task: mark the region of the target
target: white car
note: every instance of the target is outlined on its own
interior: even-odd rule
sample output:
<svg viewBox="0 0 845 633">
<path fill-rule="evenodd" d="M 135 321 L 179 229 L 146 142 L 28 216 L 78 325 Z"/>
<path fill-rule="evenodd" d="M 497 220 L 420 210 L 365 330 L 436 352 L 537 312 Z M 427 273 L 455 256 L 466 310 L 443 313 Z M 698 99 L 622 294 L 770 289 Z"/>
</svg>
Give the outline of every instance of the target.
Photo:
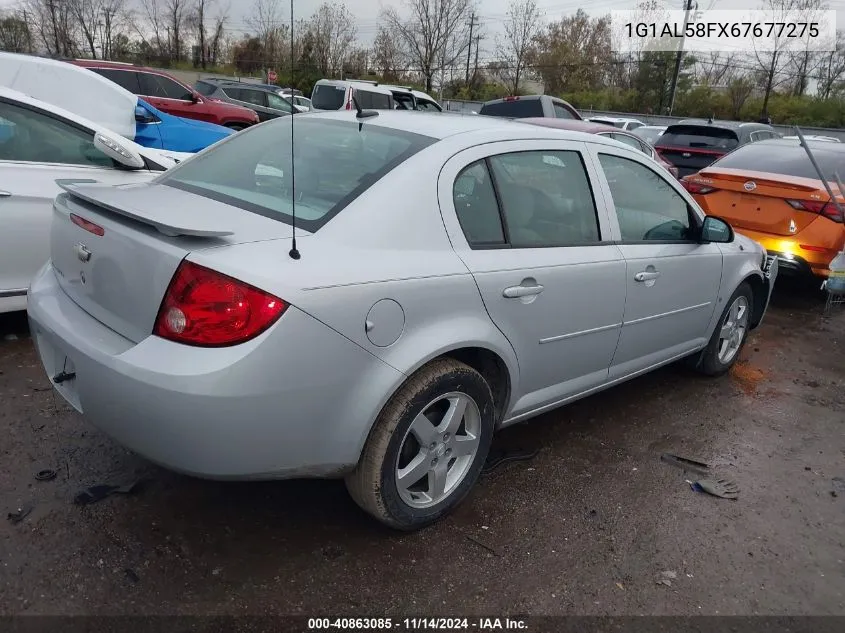
<svg viewBox="0 0 845 633">
<path fill-rule="evenodd" d="M 599 117 L 592 117 L 588 119 L 589 121 L 611 125 L 620 129 L 632 131 L 646 124 L 641 121 L 636 119 L 598 116 Z"/>
<path fill-rule="evenodd" d="M 140 183 L 149 180 L 192 154 L 183 154 L 142 147 L 97 124 L 57 107 L 8 88 L 0 87 L 0 313 L 25 309 L 28 285 L 37 271 L 49 258 L 50 225 L 53 199 L 62 192 L 61 182 Z"/>
</svg>

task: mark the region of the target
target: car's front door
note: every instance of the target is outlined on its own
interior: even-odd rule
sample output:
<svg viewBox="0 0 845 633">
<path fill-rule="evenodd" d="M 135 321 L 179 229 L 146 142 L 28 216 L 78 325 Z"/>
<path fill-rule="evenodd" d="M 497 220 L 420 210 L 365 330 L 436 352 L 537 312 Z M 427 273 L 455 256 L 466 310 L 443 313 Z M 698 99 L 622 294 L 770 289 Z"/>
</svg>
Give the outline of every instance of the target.
<svg viewBox="0 0 845 633">
<path fill-rule="evenodd" d="M 438 188 L 442 215 L 453 246 L 474 277 L 489 315 L 515 348 L 520 370 L 518 384 L 514 384 L 512 417 L 554 404 L 603 384 L 619 338 L 625 299 L 625 264 L 618 249 L 609 239 L 609 215 L 603 202 L 594 198 L 590 181 L 598 177 L 582 143 L 561 141 L 524 141 L 489 144 L 467 150 L 450 159 L 441 172 Z"/>
<path fill-rule="evenodd" d="M 619 245 L 627 265 L 626 277 L 627 293 L 622 331 L 610 371 L 610 378 L 614 379 L 640 371 L 703 347 L 707 341 L 709 324 L 715 309 L 722 309 L 717 304 L 722 272 L 722 253 L 717 244 L 699 243 L 698 236 L 703 216 L 667 174 L 647 161 L 642 154 L 604 146 L 596 147 L 596 157 L 604 177 L 602 187 L 615 208 Z"/>
<path fill-rule="evenodd" d="M 167 77 L 147 72 L 138 72 L 141 96 L 155 107 L 169 114 L 187 118 L 214 122 L 214 117 L 210 114 L 204 101 L 200 99 L 195 103 L 192 98 L 194 94 L 191 89 Z"/>
<path fill-rule="evenodd" d="M 17 306 L 22 308 L 26 291 L 33 276 L 49 257 L 49 236 L 53 199 L 62 191 L 56 180 L 103 182 L 115 184 L 150 179 L 153 174 L 148 171 L 129 172 L 115 169 L 111 159 L 93 146 L 94 133 L 65 119 L 23 104 L 0 98 L 0 306 L 18 296 L 21 300 Z"/>
</svg>

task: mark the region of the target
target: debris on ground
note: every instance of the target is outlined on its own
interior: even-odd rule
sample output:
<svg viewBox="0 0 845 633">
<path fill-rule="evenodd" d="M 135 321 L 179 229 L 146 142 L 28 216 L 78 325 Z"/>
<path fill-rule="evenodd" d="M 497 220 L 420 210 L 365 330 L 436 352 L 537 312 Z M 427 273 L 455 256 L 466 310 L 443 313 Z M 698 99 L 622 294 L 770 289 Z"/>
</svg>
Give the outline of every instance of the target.
<svg viewBox="0 0 845 633">
<path fill-rule="evenodd" d="M 691 488 L 697 492 L 704 492 L 717 497 L 735 500 L 738 498 L 739 488 L 737 483 L 728 479 L 703 479 L 695 482 L 690 482 Z"/>
<path fill-rule="evenodd" d="M 114 494 L 118 494 L 127 495 L 133 493 L 141 485 L 141 480 L 137 480 L 129 484 L 121 486 L 116 485 L 104 484 L 94 485 L 79 492 L 74 498 L 73 503 L 77 505 L 86 505 L 94 503 Z"/>
<path fill-rule="evenodd" d="M 660 460 L 666 463 L 686 470 L 701 472 L 705 472 L 709 470 L 710 466 L 703 462 L 698 461 L 668 453 L 662 453 Z"/>
<path fill-rule="evenodd" d="M 514 461 L 524 461 L 532 459 L 539 453 L 539 450 L 530 451 L 519 449 L 514 449 L 510 450 L 504 449 L 491 451 L 482 470 L 482 474 L 487 474 L 491 472 L 501 464 Z"/>
<path fill-rule="evenodd" d="M 140 581 L 140 577 L 138 575 L 132 568 L 127 568 L 123 570 L 125 575 L 134 585 Z"/>
<path fill-rule="evenodd" d="M 39 481 L 50 481 L 56 478 L 57 474 L 55 470 L 49 469 L 45 469 L 37 472 L 34 478 Z"/>
<path fill-rule="evenodd" d="M 656 581 L 656 584 L 665 585 L 663 586 L 672 587 L 672 580 L 677 579 L 677 574 L 675 571 L 668 570 L 662 571 Z"/>
<path fill-rule="evenodd" d="M 16 510 L 7 514 L 7 519 L 13 524 L 17 524 L 21 522 L 27 516 L 32 512 L 33 506 L 26 505 L 20 507 Z"/>
</svg>

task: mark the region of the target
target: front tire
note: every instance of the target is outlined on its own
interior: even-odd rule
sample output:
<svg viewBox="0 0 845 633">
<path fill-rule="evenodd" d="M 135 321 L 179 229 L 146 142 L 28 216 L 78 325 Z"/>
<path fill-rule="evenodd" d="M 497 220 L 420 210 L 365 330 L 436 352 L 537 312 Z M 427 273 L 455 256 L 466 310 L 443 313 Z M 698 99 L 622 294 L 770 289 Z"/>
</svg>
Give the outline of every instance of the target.
<svg viewBox="0 0 845 633">
<path fill-rule="evenodd" d="M 419 529 L 438 520 L 456 507 L 466 496 L 479 477 L 491 444 L 494 428 L 494 403 L 489 385 L 477 371 L 453 359 L 436 359 L 413 374 L 387 403 L 374 424 L 357 467 L 346 479 L 347 490 L 358 505 L 381 522 L 393 528 L 408 531 Z"/>
<path fill-rule="evenodd" d="M 702 354 L 697 369 L 702 373 L 709 376 L 718 376 L 727 373 L 736 361 L 747 339 L 753 307 L 753 293 L 749 283 L 743 282 L 730 298 L 725 309 L 709 342 Z"/>
</svg>

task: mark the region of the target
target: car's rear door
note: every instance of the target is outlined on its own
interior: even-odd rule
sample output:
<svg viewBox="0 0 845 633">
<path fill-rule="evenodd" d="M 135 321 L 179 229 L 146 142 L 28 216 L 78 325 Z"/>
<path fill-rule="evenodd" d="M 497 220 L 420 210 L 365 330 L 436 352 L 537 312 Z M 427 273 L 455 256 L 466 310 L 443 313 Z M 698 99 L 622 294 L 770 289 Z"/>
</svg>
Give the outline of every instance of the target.
<svg viewBox="0 0 845 633">
<path fill-rule="evenodd" d="M 723 262 L 721 249 L 715 244 L 700 243 L 697 237 L 703 215 L 672 176 L 637 151 L 596 145 L 595 157 L 602 174 L 601 187 L 613 206 L 614 233 L 626 263 L 626 298 L 623 325 L 618 345 L 610 371 L 611 380 L 641 371 L 699 349 L 706 343 L 713 312 L 718 309 Z"/>
<path fill-rule="evenodd" d="M 591 182 L 598 178 L 583 143 L 562 141 L 510 141 L 484 145 L 461 152 L 448 161 L 441 172 L 438 190 L 443 219 L 454 248 L 474 277 L 490 317 L 513 345 L 520 367 L 519 385 L 514 385 L 514 416 L 567 399 L 603 384 L 617 344 L 625 302 L 625 264 L 619 249 L 611 242 L 607 209 L 601 196 L 594 196 Z"/>
<path fill-rule="evenodd" d="M 134 182 L 151 178 L 153 174 L 148 171 L 131 172 L 115 169 L 111 159 L 93 146 L 94 133 L 65 119 L 33 107 L 0 98 L 0 228 L 0 299 L 24 295 L 33 276 L 49 257 L 49 242 L 53 200 L 62 190 L 56 181 L 83 181 L 113 183 Z"/>
</svg>

